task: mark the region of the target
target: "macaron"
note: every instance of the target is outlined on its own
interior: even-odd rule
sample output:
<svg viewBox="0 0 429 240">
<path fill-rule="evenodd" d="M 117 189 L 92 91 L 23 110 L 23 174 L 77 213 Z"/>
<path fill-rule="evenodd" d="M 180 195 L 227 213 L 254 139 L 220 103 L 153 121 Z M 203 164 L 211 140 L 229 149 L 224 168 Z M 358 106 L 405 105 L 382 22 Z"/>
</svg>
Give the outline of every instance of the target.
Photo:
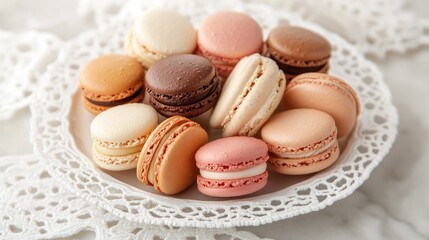
<svg viewBox="0 0 429 240">
<path fill-rule="evenodd" d="M 215 68 L 209 60 L 197 55 L 184 54 L 171 56 L 161 60 L 152 65 L 148 70 L 146 80 L 147 90 L 150 96 L 149 101 L 159 113 L 166 117 L 178 115 L 190 118 L 200 115 L 210 109 L 216 102 L 220 95 L 222 88 L 221 81 L 216 72 Z"/>
<path fill-rule="evenodd" d="M 286 80 L 284 75 L 273 60 L 254 53 L 253 55 L 243 58 L 237 65 L 225 83 L 220 97 L 217 104 L 214 109 L 210 119 L 210 126 L 214 128 L 222 128 L 222 133 L 224 137 L 239 135 L 253 136 L 276 109 L 282 98 L 286 84 Z"/>
<path fill-rule="evenodd" d="M 266 162 L 269 158 L 267 145 L 261 140 L 251 137 L 239 136 L 237 137 L 222 138 L 211 142 L 205 145 L 198 150 L 195 156 L 197 166 L 200 170 L 200 174 L 197 178 L 197 185 L 200 192 L 207 195 L 217 197 L 233 197 L 245 195 L 253 193 L 261 189 L 267 184 L 268 174 L 266 170 L 267 166 Z"/>
<path fill-rule="evenodd" d="M 348 135 L 353 129 L 360 111 L 360 103 L 357 95 L 351 86 L 339 78 L 329 75 L 321 73 L 308 73 L 297 76 L 286 88 L 283 100 L 283 104 L 286 109 L 303 108 L 314 108 L 325 112 L 329 114 L 334 118 L 338 131 L 338 138 L 342 138 Z"/>
<path fill-rule="evenodd" d="M 219 73 L 219 75 L 226 79 L 232 71 L 235 65 L 244 57 L 256 53 L 262 53 L 263 49 L 263 36 L 262 29 L 256 21 L 248 15 L 242 13 L 230 11 L 222 11 L 210 15 L 203 20 L 198 31 L 198 47 L 197 54 L 204 56 L 212 61 Z"/>
<path fill-rule="evenodd" d="M 80 76 L 80 86 L 82 94 L 82 99 L 84 107 L 90 112 L 94 114 L 97 114 L 111 107 L 123 104 L 139 102 L 144 98 L 144 79 L 145 73 L 144 69 L 138 61 L 133 58 L 123 55 L 115 54 L 111 54 L 96 58 L 89 62 L 82 70 Z"/>
<path fill-rule="evenodd" d="M 270 154 L 269 165 L 275 171 L 283 174 L 294 175 L 299 175 L 317 172 L 328 167 L 338 159 L 340 152 L 337 139 L 337 131 L 334 119 L 326 113 L 315 109 L 295 109 L 279 113 L 271 118 L 263 127 L 261 131 L 262 140 L 267 143 Z"/>
<path fill-rule="evenodd" d="M 125 48 L 128 54 L 129 55 L 136 58 L 147 68 L 151 66 L 154 62 L 171 55 L 189 53 L 193 53 L 197 45 L 197 32 L 188 18 L 173 10 L 160 8 L 158 9 L 151 9 L 144 12 L 141 16 L 137 18 L 132 28 L 127 35 L 125 41 Z"/>
<path fill-rule="evenodd" d="M 331 45 L 324 37 L 314 32 L 301 27 L 285 26 L 281 26 L 273 29 L 269 34 L 267 42 L 267 50 L 270 57 L 276 61 L 276 62 L 286 75 L 287 79 L 290 80 L 300 74 L 310 72 L 318 72 L 327 73 L 329 66 L 329 62 L 331 51 Z"/>
<path fill-rule="evenodd" d="M 158 113 L 149 105 L 138 103 L 133 103 L 114 107 L 107 110 L 101 113 L 94 118 L 90 126 L 90 130 L 93 141 L 92 150 L 93 160 L 102 168 L 109 170 L 116 171 L 132 169 L 137 166 L 137 161 L 144 144 L 152 131 L 158 125 Z"/>
<path fill-rule="evenodd" d="M 198 171 L 195 161 L 195 154 L 199 148 L 208 142 L 208 134 L 199 124 L 181 116 L 174 116 L 162 122 L 151 134 L 145 144 L 140 154 L 136 173 L 138 180 L 147 185 L 153 185 L 157 191 L 167 194 L 176 194 L 186 189 L 195 182 Z"/>
</svg>

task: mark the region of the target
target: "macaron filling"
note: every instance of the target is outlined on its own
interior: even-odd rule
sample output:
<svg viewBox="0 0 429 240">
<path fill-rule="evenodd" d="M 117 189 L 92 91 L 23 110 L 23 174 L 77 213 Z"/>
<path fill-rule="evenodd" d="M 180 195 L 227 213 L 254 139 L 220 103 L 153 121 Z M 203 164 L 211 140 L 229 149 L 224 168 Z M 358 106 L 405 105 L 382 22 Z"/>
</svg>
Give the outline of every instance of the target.
<svg viewBox="0 0 429 240">
<path fill-rule="evenodd" d="M 299 75 L 300 74 L 311 72 L 325 72 L 325 70 L 324 70 L 328 64 L 320 65 L 322 66 L 312 67 L 298 67 L 285 64 L 275 59 L 275 61 L 278 65 L 280 69 L 289 74 Z"/>
<path fill-rule="evenodd" d="M 313 150 L 302 151 L 301 153 L 295 153 L 287 152 L 283 153 L 279 152 L 271 152 L 277 156 L 287 159 L 291 159 L 304 158 L 316 155 L 320 153 L 325 151 L 330 148 L 335 144 L 336 140 L 337 139 L 334 139 L 326 145 L 320 148 Z"/>
<path fill-rule="evenodd" d="M 101 154 L 111 156 L 122 156 L 136 153 L 141 151 L 143 145 L 133 146 L 135 147 L 121 148 L 108 148 L 98 145 L 95 141 L 94 143 L 94 149 Z"/>
<path fill-rule="evenodd" d="M 155 153 L 154 151 L 153 156 L 157 156 L 159 159 L 160 157 L 161 152 L 170 136 L 178 129 L 181 127 L 179 126 L 177 126 L 169 130 L 163 137 L 160 143 L 159 143 L 155 146 L 156 148 Z M 157 162 L 157 160 L 153 158 L 150 164 L 148 175 L 148 181 L 152 184 L 154 184 L 154 178 L 155 166 Z"/>
<path fill-rule="evenodd" d="M 153 97 L 151 96 L 149 100 L 152 105 L 156 108 L 158 112 L 165 116 L 182 115 L 186 117 L 191 117 L 196 116 L 210 109 L 214 105 L 220 94 L 222 90 L 222 85 L 219 78 L 216 78 L 215 82 L 216 82 L 215 88 L 209 93 L 207 97 L 193 104 L 177 106 L 164 104 L 158 101 Z"/>
<path fill-rule="evenodd" d="M 203 187 L 219 189 L 233 188 L 252 185 L 261 182 L 266 181 L 268 178 L 268 172 L 264 171 L 262 174 L 255 176 L 245 178 L 235 179 L 224 180 L 210 179 L 203 178 L 201 175 L 197 176 L 197 184 L 202 186 Z"/>
<path fill-rule="evenodd" d="M 87 97 L 85 97 L 86 100 L 92 104 L 103 107 L 112 107 L 124 104 L 129 102 L 136 98 L 138 98 L 142 93 L 143 87 L 140 87 L 138 90 L 131 95 L 125 98 L 117 100 L 107 101 L 99 101 L 91 99 Z"/>
<path fill-rule="evenodd" d="M 299 158 L 293 159 L 295 158 L 279 158 L 275 155 L 271 157 L 269 161 L 270 163 L 279 167 L 296 167 L 309 166 L 313 164 L 327 160 L 334 156 L 339 154 L 339 148 L 338 143 L 336 140 L 333 145 L 334 146 L 332 146 L 326 150 L 316 155 L 298 159 Z"/>
<path fill-rule="evenodd" d="M 146 184 L 151 184 L 153 181 L 153 172 L 155 161 L 153 161 L 153 157 L 158 155 L 162 145 L 164 144 L 167 138 L 164 138 L 164 135 L 168 135 L 171 134 L 172 130 L 175 129 L 182 124 L 187 122 L 187 120 L 183 118 L 178 118 L 173 121 L 169 121 L 166 125 L 164 125 L 162 129 L 158 131 L 154 137 L 148 139 L 150 145 L 145 151 L 141 153 L 141 161 L 145 164 L 143 164 L 141 169 L 138 169 L 139 173 L 137 174 L 139 179 Z M 151 180 L 149 180 L 149 174 L 152 173 Z"/>
<path fill-rule="evenodd" d="M 280 157 L 287 158 L 300 158 L 307 157 L 318 154 L 328 149 L 334 145 L 337 140 L 337 130 L 335 129 L 329 136 L 319 142 L 315 142 L 304 147 L 279 146 L 279 145 L 276 146 L 272 144 L 268 143 L 267 144 L 270 152 Z"/>
<path fill-rule="evenodd" d="M 213 164 L 207 163 L 201 163 L 197 161 L 197 167 L 201 170 L 212 172 L 216 172 L 235 171 L 239 171 L 243 169 L 247 169 L 253 167 L 251 166 L 259 165 L 265 162 L 269 159 L 269 155 L 268 154 L 266 155 L 258 158 L 243 162 L 237 163 L 220 164 L 220 163 Z"/>
<path fill-rule="evenodd" d="M 265 172 L 267 167 L 266 161 L 261 164 L 257 165 L 253 167 L 238 171 L 226 172 L 217 172 L 201 170 L 200 171 L 201 176 L 208 179 L 237 179 L 250 177 L 259 175 Z"/>
<path fill-rule="evenodd" d="M 149 88 L 147 90 L 150 95 L 159 102 L 163 104 L 174 106 L 178 106 L 183 105 L 192 104 L 201 100 L 205 98 L 214 92 L 217 88 L 220 81 L 219 77 L 216 74 L 211 81 L 207 84 L 196 90 L 182 93 L 174 94 L 167 94 L 159 93 Z"/>
</svg>

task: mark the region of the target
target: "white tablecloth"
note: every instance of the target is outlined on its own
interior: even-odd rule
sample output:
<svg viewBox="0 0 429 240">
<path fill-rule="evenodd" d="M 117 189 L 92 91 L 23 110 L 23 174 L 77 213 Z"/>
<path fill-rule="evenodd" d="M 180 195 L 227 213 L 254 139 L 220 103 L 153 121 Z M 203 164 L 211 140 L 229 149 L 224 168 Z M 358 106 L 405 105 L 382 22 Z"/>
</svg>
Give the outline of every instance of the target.
<svg viewBox="0 0 429 240">
<path fill-rule="evenodd" d="M 393 148 L 383 162 L 372 174 L 369 180 L 350 196 L 323 210 L 262 226 L 239 228 L 252 232 L 261 237 L 280 239 L 429 239 L 429 189 L 427 185 L 429 181 L 429 110 L 429 78 L 429 48 L 421 47 L 404 54 L 390 53 L 383 59 L 373 59 L 385 75 L 385 80 L 391 89 L 394 102 L 398 109 L 400 117 L 399 134 Z M 68 39 L 93 26 L 92 20 L 76 17 L 77 0 L 53 1 L 48 0 L 30 1 L 20 0 L 16 1 L 0 0 L 0 28 L 12 31 L 35 29 L 52 32 L 64 39 Z M 31 153 L 33 149 L 28 141 L 29 120 L 30 114 L 26 107 L 17 113 L 11 120 L 0 122 L 0 156 L 5 155 Z M 429 2 L 424 0 L 412 0 L 409 5 L 410 9 L 421 16 L 429 17 Z M 94 232 L 82 232 L 69 239 L 94 239 Z M 50 21 L 56 24 L 49 25 Z"/>
</svg>

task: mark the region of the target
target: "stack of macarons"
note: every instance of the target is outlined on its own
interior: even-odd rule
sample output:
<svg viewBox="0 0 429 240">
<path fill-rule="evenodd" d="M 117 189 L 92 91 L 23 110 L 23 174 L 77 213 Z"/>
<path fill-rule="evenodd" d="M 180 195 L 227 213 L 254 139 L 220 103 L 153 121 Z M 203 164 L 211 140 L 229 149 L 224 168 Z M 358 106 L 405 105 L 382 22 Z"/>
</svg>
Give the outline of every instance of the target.
<svg viewBox="0 0 429 240">
<path fill-rule="evenodd" d="M 260 190 L 267 184 L 269 171 L 290 175 L 311 174 L 327 168 L 337 160 L 340 154 L 339 142 L 349 136 L 355 126 L 360 109 L 359 100 L 352 87 L 339 78 L 328 74 L 331 46 L 327 40 L 318 34 L 303 28 L 291 26 L 280 26 L 272 30 L 264 43 L 261 27 L 253 18 L 243 13 L 228 11 L 214 13 L 203 20 L 197 31 L 188 18 L 172 10 L 162 9 L 150 9 L 137 19 L 126 37 L 125 44 L 127 55 L 113 54 L 101 56 L 91 61 L 82 69 L 80 79 L 83 106 L 95 116 L 90 127 L 93 142 L 92 153 L 94 161 L 101 168 L 112 171 L 118 171 L 136 168 L 136 179 L 164 194 L 177 194 L 197 182 L 197 187 L 201 193 L 215 197 L 235 197 L 250 194 Z M 223 138 L 209 142 L 211 129 L 219 129 Z"/>
</svg>

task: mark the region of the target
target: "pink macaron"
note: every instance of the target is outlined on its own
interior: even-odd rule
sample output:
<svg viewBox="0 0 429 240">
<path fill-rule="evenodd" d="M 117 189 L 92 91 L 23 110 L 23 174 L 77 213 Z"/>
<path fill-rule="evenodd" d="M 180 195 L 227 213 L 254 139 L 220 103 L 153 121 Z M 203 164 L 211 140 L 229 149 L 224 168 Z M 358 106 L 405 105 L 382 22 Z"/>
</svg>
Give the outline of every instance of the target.
<svg viewBox="0 0 429 240">
<path fill-rule="evenodd" d="M 211 142 L 205 145 L 198 150 L 195 156 L 197 166 L 200 170 L 200 174 L 197 178 L 197 184 L 200 192 L 207 195 L 217 197 L 232 197 L 241 196 L 253 193 L 263 188 L 267 184 L 268 174 L 266 170 L 267 166 L 266 162 L 269 158 L 267 145 L 261 140 L 251 137 L 239 136 L 219 139 Z"/>
<path fill-rule="evenodd" d="M 217 69 L 220 76 L 226 79 L 232 71 L 235 65 L 244 57 L 256 53 L 261 53 L 263 49 L 263 35 L 262 30 L 258 23 L 251 17 L 243 13 L 228 11 L 222 11 L 210 15 L 203 20 L 198 32 L 198 47 L 197 54 L 201 55 L 211 60 Z"/>
</svg>

